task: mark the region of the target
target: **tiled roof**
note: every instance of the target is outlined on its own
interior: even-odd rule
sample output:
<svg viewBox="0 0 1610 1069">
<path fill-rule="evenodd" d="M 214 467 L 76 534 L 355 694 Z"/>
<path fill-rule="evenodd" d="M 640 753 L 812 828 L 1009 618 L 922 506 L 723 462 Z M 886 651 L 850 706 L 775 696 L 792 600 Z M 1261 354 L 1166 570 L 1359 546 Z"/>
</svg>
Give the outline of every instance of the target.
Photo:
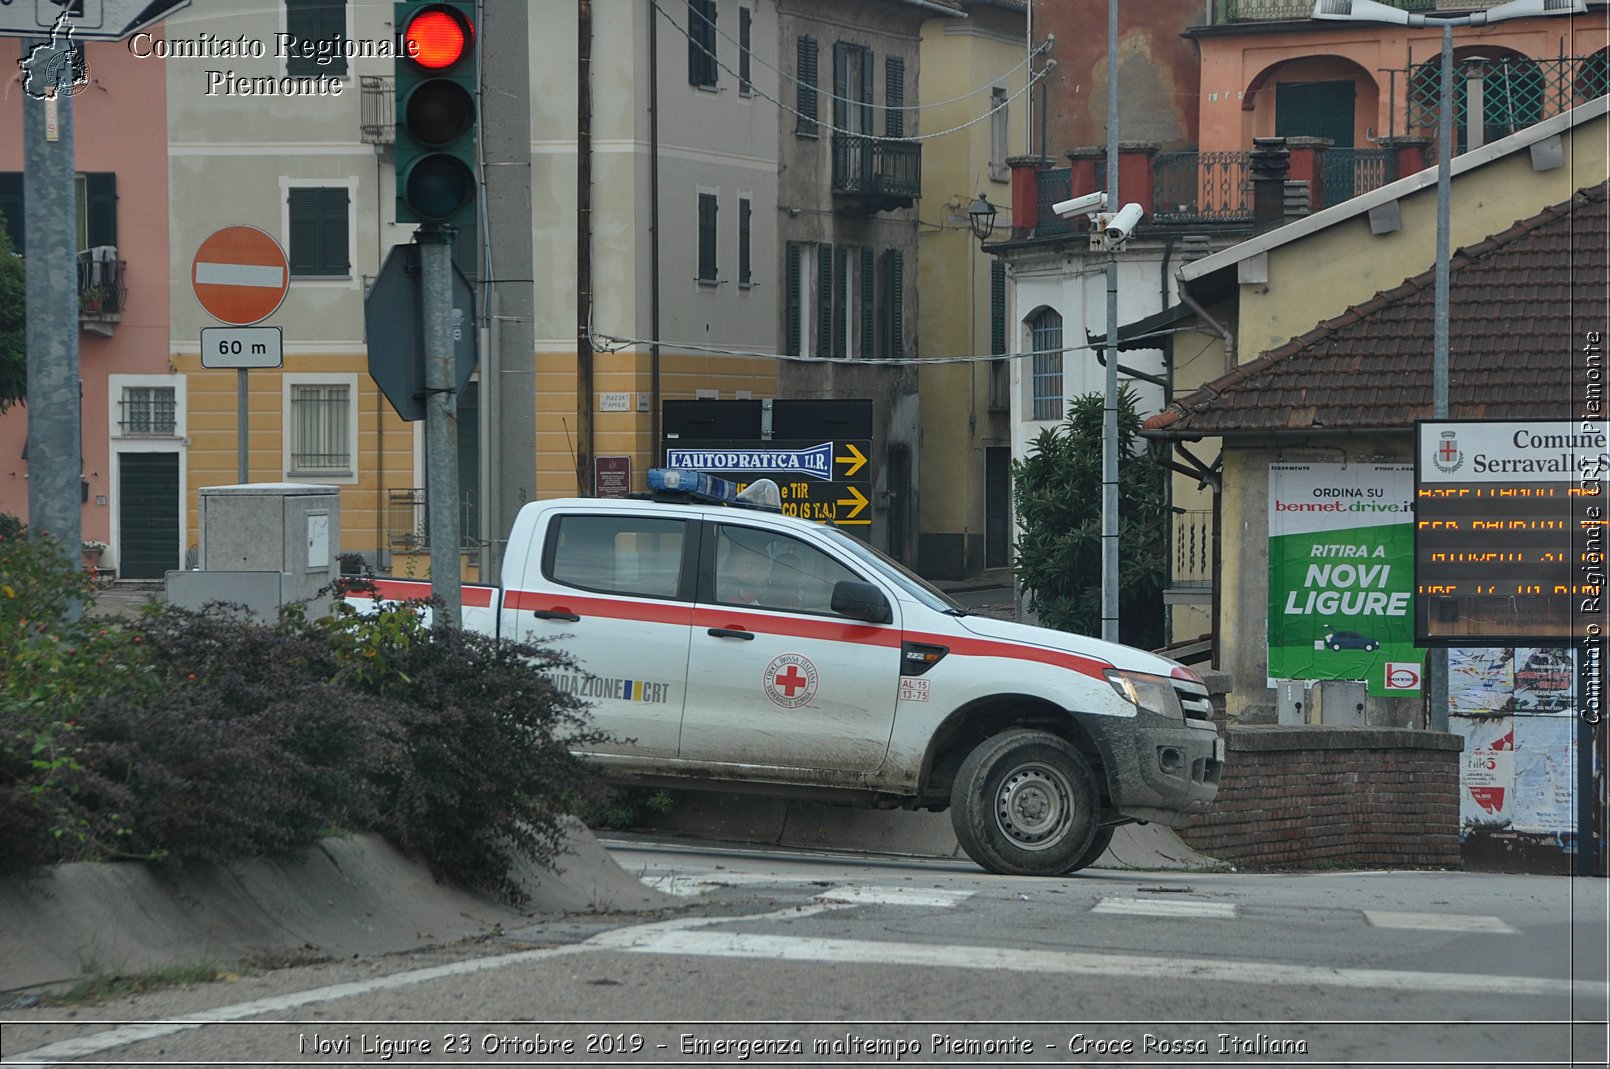
<svg viewBox="0 0 1610 1069">
<path fill-rule="evenodd" d="M 1454 254 L 1450 260 L 1449 410 L 1451 418 L 1568 419 L 1576 415 L 1585 392 L 1580 352 L 1589 330 L 1605 331 L 1610 272 L 1607 268 L 1607 184 L 1601 183 Z M 1146 421 L 1145 431 L 1165 438 L 1345 430 L 1408 429 L 1416 419 L 1432 418 L 1434 270 L 1419 274 L 1210 382 Z"/>
</svg>

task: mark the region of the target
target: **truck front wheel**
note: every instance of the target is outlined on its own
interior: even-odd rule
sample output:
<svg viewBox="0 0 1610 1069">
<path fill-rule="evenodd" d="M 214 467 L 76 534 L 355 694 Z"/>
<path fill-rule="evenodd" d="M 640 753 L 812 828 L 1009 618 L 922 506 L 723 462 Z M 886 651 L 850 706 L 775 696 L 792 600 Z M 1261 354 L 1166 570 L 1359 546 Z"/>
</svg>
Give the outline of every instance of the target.
<svg viewBox="0 0 1610 1069">
<path fill-rule="evenodd" d="M 1086 761 L 1066 740 L 1046 732 L 1017 729 L 994 735 L 980 743 L 962 763 L 952 786 L 952 822 L 960 845 L 970 858 L 990 872 L 1013 875 L 1057 875 L 1069 872 L 1084 858 L 1098 831 L 1099 797 L 1095 776 Z"/>
</svg>

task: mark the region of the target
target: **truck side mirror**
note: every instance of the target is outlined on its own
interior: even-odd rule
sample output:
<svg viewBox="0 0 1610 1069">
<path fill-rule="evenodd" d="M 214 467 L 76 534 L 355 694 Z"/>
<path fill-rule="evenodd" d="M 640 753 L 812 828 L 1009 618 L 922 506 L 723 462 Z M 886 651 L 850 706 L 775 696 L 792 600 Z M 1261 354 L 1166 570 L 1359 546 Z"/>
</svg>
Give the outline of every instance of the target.
<svg viewBox="0 0 1610 1069">
<path fill-rule="evenodd" d="M 842 615 L 872 623 L 887 623 L 892 621 L 891 609 L 887 599 L 880 589 L 869 583 L 852 580 L 843 580 L 834 584 L 830 605 L 833 611 Z"/>
</svg>

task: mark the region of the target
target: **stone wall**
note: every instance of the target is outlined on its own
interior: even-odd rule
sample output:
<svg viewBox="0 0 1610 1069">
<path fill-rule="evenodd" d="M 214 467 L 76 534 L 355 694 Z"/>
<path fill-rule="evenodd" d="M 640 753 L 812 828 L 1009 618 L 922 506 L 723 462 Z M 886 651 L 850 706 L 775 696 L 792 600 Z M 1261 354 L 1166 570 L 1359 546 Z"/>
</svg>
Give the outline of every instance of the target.
<svg viewBox="0 0 1610 1069">
<path fill-rule="evenodd" d="M 1218 796 L 1211 810 L 1179 833 L 1193 849 L 1243 867 L 1337 865 L 1409 867 L 1460 865 L 1459 768 L 1462 739 L 1454 734 L 1396 729 L 1312 726 L 1221 725 L 1229 747 Z"/>
</svg>

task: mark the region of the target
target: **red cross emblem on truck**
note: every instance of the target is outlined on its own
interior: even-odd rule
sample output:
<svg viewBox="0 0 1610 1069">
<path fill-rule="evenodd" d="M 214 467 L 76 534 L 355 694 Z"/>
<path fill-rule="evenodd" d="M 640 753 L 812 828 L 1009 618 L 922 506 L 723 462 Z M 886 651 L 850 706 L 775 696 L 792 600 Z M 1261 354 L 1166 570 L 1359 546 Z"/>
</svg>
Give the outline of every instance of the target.
<svg viewBox="0 0 1610 1069">
<path fill-rule="evenodd" d="M 775 704 L 786 709 L 797 709 L 809 704 L 815 696 L 819 679 L 816 667 L 809 659 L 800 654 L 787 653 L 776 656 L 767 666 L 762 677 L 763 688 L 768 698 Z"/>
<path fill-rule="evenodd" d="M 774 682 L 776 686 L 783 690 L 786 697 L 793 697 L 796 691 L 806 685 L 807 680 L 796 665 L 790 665 L 785 671 L 776 675 Z"/>
</svg>

